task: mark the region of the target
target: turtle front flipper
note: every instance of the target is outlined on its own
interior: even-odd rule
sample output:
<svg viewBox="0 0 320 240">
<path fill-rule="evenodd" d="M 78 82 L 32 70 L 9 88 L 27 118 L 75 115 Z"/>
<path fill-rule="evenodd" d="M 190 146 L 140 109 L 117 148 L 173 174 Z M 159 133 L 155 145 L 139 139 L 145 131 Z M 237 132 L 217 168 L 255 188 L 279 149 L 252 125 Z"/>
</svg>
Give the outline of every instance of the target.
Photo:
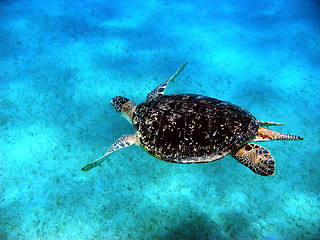
<svg viewBox="0 0 320 240">
<path fill-rule="evenodd" d="M 269 151 L 265 148 L 259 145 L 251 143 L 248 143 L 239 149 L 234 153 L 232 155 L 236 160 L 251 169 L 253 172 L 263 176 L 270 176 L 274 174 L 275 170 L 275 162 Z"/>
<path fill-rule="evenodd" d="M 170 81 L 173 81 L 183 70 L 187 64 L 189 62 L 185 62 L 171 78 L 161 84 L 153 90 L 147 95 L 146 101 L 148 102 L 154 99 L 159 96 L 164 94 L 165 89 Z"/>
<path fill-rule="evenodd" d="M 102 157 L 90 163 L 89 163 L 82 168 L 80 169 L 83 171 L 88 171 L 95 167 L 99 165 L 104 161 L 106 156 L 113 152 L 122 148 L 130 146 L 133 144 L 137 144 L 138 142 L 138 140 L 137 133 L 133 135 L 125 135 L 118 139 L 108 150 Z"/>
</svg>

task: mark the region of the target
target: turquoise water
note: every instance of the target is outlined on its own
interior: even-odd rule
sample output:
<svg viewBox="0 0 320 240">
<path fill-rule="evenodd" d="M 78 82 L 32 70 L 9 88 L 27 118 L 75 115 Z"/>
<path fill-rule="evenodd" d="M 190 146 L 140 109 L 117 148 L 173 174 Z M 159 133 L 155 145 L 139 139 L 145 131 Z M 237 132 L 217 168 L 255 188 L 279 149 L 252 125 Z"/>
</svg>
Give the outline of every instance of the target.
<svg viewBox="0 0 320 240">
<path fill-rule="evenodd" d="M 284 0 L 278 1 L 156 1 L 40 1 L 0 1 L 0 116 L 1 121 L 0 150 L 0 239 L 257 239 L 261 240 L 320 239 L 319 169 L 320 77 L 320 2 L 315 0 L 297 1 Z M 103 155 L 110 145 L 122 135 L 135 133 L 133 127 L 113 109 L 110 101 L 114 96 L 123 95 L 141 104 L 149 92 L 172 75 L 187 59 L 189 63 L 176 80 L 167 87 L 166 94 L 195 93 L 223 99 L 244 107 L 260 120 L 281 122 L 285 124 L 271 129 L 304 137 L 304 141 L 288 142 L 268 142 L 260 144 L 270 150 L 276 162 L 276 174 L 270 177 L 263 177 L 255 174 L 229 156 L 212 163 L 193 165 L 170 164 L 156 159 L 137 146 L 132 146 L 113 153 L 101 166 L 84 173 L 80 169 L 87 163 Z"/>
</svg>

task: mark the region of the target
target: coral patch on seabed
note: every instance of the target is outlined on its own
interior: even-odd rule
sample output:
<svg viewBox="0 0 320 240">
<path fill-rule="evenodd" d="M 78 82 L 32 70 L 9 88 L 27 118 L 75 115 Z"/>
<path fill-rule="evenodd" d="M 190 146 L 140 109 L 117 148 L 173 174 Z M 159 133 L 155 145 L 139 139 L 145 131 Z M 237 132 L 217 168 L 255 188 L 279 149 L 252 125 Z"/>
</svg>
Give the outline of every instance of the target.
<svg viewBox="0 0 320 240">
<path fill-rule="evenodd" d="M 320 109 L 319 68 L 319 25 L 320 5 L 315 1 L 256 1 L 126 1 L 35 1 L 0 1 L 0 154 L 0 239 L 256 239 L 260 240 L 319 239 L 320 206 L 319 201 L 319 144 L 316 140 L 319 136 Z M 116 96 L 125 96 L 138 104 L 145 101 L 146 95 L 160 83 L 166 80 L 188 59 L 188 67 L 166 88 L 166 94 L 187 93 L 206 95 L 234 103 L 250 111 L 257 119 L 285 123 L 271 128 L 277 131 L 303 136 L 304 142 L 268 142 L 260 144 L 270 150 L 276 163 L 276 174 L 269 177 L 261 177 L 242 166 L 229 156 L 212 163 L 189 165 L 172 164 L 157 160 L 135 145 L 112 153 L 102 165 L 88 172 L 81 172 L 81 167 L 100 156 L 122 135 L 135 133 L 133 127 L 113 109 L 110 100 Z"/>
</svg>

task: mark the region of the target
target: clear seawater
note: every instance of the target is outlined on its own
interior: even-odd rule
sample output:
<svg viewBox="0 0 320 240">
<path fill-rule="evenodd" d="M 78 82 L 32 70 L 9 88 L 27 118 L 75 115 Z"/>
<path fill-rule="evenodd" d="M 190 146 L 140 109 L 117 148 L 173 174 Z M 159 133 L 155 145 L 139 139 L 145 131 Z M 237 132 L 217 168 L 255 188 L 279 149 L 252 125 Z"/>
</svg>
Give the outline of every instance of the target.
<svg viewBox="0 0 320 240">
<path fill-rule="evenodd" d="M 298 239 L 320 239 L 320 163 L 319 158 L 320 88 L 320 2 L 315 0 L 244 1 L 230 0 L 196 1 L 126 0 L 110 1 L 94 0 L 88 1 L 2 0 L 0 7 L 0 239 L 231 239 L 285 240 Z M 258 176 L 229 156 L 212 163 L 189 165 L 170 164 L 156 159 L 136 145 L 112 153 L 101 166 L 84 173 L 80 169 L 87 163 L 103 155 L 110 145 L 122 135 L 135 133 L 133 127 L 113 109 L 110 101 L 114 96 L 123 95 L 139 103 L 144 102 L 148 92 L 167 79 L 188 59 L 189 63 L 176 80 L 167 87 L 166 94 L 191 93 L 206 95 L 232 102 L 248 110 L 258 119 L 285 123 L 271 129 L 304 137 L 304 141 L 280 141 L 260 143 L 270 150 L 276 162 L 276 174 L 270 177 Z"/>
</svg>

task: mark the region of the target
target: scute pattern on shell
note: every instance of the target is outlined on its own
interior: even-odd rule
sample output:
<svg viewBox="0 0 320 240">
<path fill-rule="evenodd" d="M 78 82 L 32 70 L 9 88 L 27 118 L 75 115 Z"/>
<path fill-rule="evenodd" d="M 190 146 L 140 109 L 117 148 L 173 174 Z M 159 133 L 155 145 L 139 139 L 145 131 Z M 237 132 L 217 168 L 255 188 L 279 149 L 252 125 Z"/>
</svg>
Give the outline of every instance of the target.
<svg viewBox="0 0 320 240">
<path fill-rule="evenodd" d="M 198 95 L 184 94 L 182 95 L 163 95 L 149 102 L 143 103 L 137 106 L 133 116 L 133 124 L 140 137 L 140 142 L 146 151 L 160 159 L 171 162 L 192 163 L 216 160 L 236 149 L 254 137 L 258 130 L 259 124 L 253 116 L 247 111 L 231 103 L 213 98 Z"/>
</svg>

